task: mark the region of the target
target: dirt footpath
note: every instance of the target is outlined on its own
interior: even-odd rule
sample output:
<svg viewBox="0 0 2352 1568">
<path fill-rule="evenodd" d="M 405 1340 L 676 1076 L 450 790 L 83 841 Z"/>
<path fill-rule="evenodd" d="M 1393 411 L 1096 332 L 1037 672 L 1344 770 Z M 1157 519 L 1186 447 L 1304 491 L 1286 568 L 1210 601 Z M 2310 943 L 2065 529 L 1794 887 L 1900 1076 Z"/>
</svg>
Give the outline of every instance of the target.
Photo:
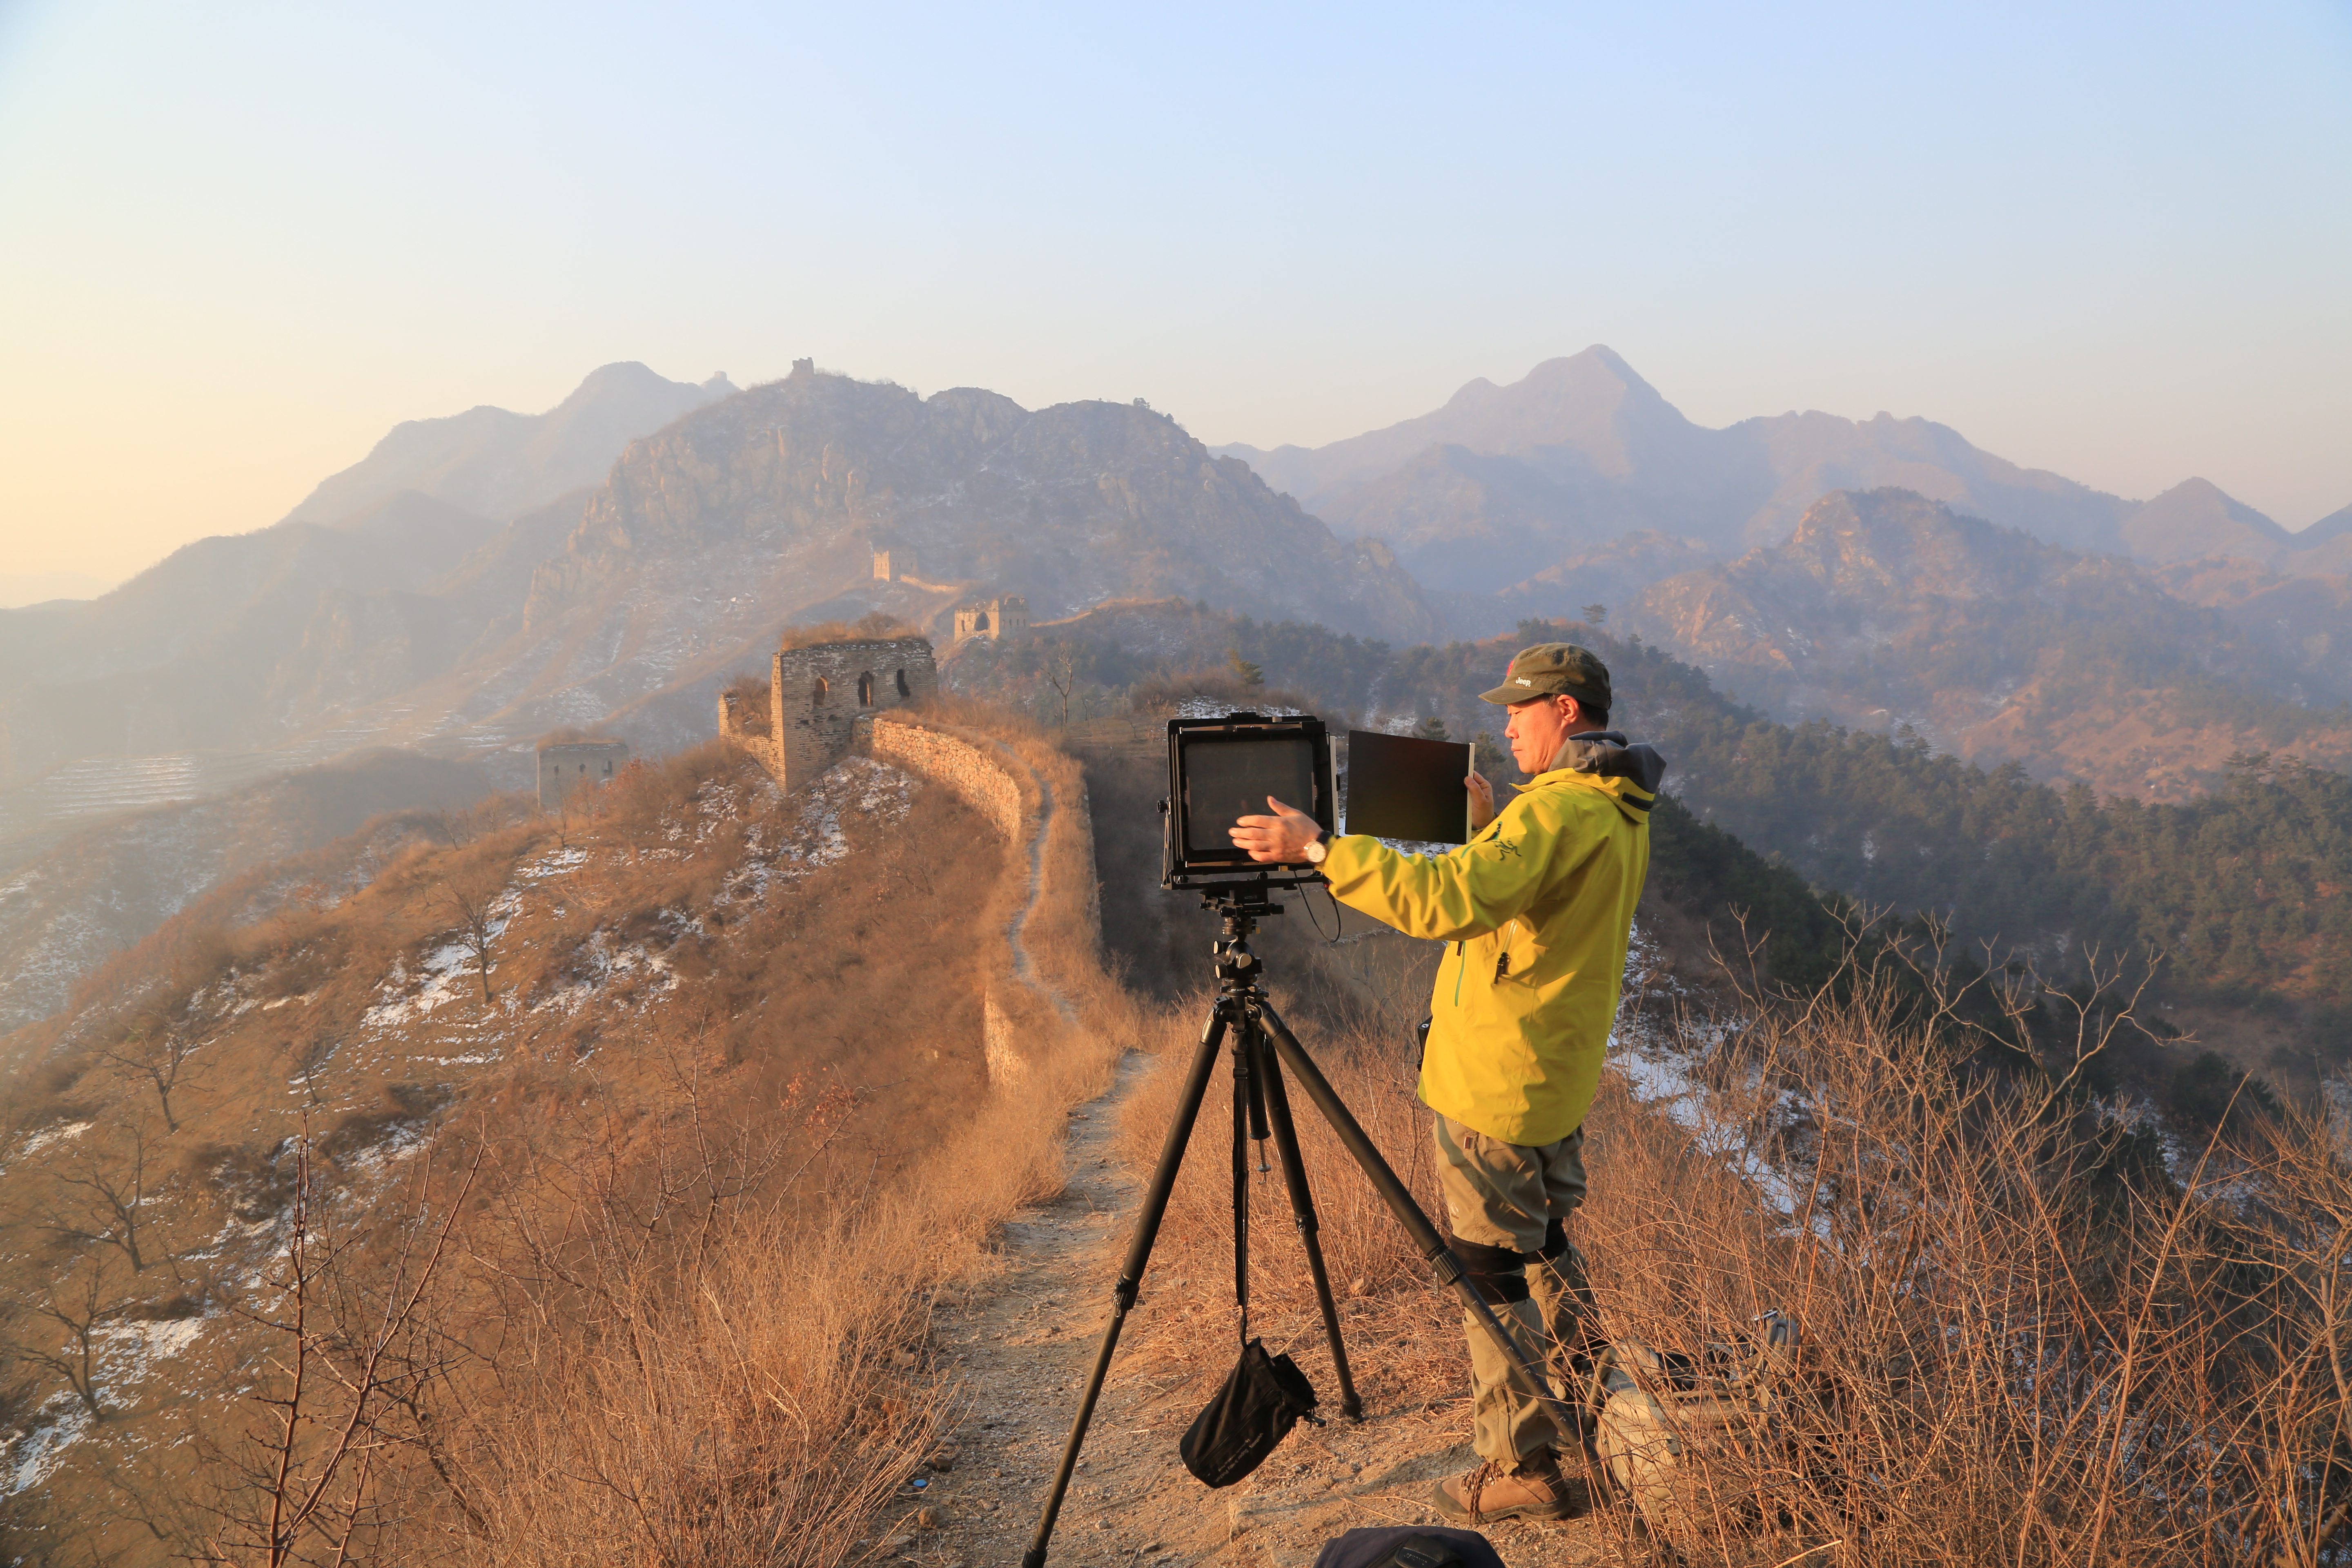
<svg viewBox="0 0 2352 1568">
<path fill-rule="evenodd" d="M 864 1562 L 910 1562 L 934 1568 L 1013 1568 L 1027 1548 L 1110 1309 L 1110 1294 L 1141 1185 L 1112 1159 L 1118 1103 L 1150 1068 L 1152 1058 L 1130 1052 L 1109 1094 L 1074 1113 L 1068 1143 L 1069 1185 L 1058 1201 L 1025 1212 L 1005 1228 L 1007 1272 L 998 1289 L 938 1318 L 931 1348 L 940 1368 L 960 1382 L 963 1417 L 934 1466 L 906 1488 L 890 1528 L 870 1543 Z M 1177 1445 L 1208 1391 L 1158 1384 L 1147 1370 L 1152 1335 L 1206 1333 L 1207 1323 L 1160 1318 L 1153 1297 L 1181 1282 L 1161 1279 L 1155 1263 L 1114 1363 L 1048 1554 L 1052 1564 L 1265 1564 L 1307 1568 L 1325 1542 L 1350 1527 L 1440 1521 L 1423 1500 L 1433 1479 L 1468 1468 L 1467 1399 L 1389 1409 L 1369 1393 L 1361 1425 L 1337 1417 L 1335 1390 L 1323 1390 L 1329 1423 L 1319 1428 L 1302 1423 L 1252 1478 L 1223 1491 L 1206 1489 L 1181 1468 Z M 1513 1568 L 1621 1561 L 1613 1538 L 1591 1520 L 1553 1524 L 1499 1523 L 1486 1531 Z"/>
</svg>

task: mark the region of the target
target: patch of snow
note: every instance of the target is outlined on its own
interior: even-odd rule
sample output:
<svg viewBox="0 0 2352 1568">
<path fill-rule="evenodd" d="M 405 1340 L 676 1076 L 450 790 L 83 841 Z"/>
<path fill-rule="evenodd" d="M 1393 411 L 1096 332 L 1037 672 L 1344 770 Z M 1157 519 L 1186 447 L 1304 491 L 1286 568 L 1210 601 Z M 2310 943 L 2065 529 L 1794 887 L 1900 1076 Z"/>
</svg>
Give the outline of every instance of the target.
<svg viewBox="0 0 2352 1568">
<path fill-rule="evenodd" d="M 464 942 L 453 940 L 433 949 L 420 960 L 418 977 L 422 983 L 413 994 L 409 993 L 410 977 L 402 959 L 395 957 L 392 970 L 378 988 L 379 1001 L 362 1016 L 362 1027 L 380 1033 L 427 1016 L 445 1005 L 466 997 L 469 987 L 478 987 L 481 978 L 472 949 Z M 486 930 L 493 944 L 520 910 L 520 891 L 509 888 L 492 903 Z M 494 956 L 488 968 L 494 974 L 499 967 Z"/>
<path fill-rule="evenodd" d="M 30 1136 L 19 1146 L 17 1152 L 19 1156 L 34 1153 L 51 1145 L 79 1137 L 96 1124 L 91 1120 L 54 1125 Z"/>
<path fill-rule="evenodd" d="M 92 1333 L 93 1342 L 100 1347 L 99 1360 L 110 1386 L 142 1381 L 151 1373 L 154 1361 L 176 1355 L 190 1348 L 203 1334 L 207 1320 L 200 1316 L 182 1319 L 113 1324 Z"/>
<path fill-rule="evenodd" d="M 520 868 L 519 876 L 523 880 L 535 881 L 567 874 L 587 862 L 590 858 L 586 850 L 575 847 L 562 848 L 541 857 Z"/>
<path fill-rule="evenodd" d="M 61 1464 L 66 1449 L 88 1434 L 93 1421 L 88 1410 L 69 1394 L 54 1396 L 42 1408 L 40 1420 L 9 1447 L 5 1469 L 7 1495 L 21 1493 L 43 1482 Z"/>
</svg>

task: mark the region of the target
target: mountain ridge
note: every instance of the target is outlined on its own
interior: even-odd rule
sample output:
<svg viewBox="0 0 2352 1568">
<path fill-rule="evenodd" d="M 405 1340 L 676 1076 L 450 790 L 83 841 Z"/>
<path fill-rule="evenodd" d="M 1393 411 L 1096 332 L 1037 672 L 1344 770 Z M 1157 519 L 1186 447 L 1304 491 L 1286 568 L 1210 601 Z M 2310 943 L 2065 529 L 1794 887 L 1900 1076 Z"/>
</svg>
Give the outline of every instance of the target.
<svg viewBox="0 0 2352 1568">
<path fill-rule="evenodd" d="M 1693 424 L 1613 351 L 1597 344 L 1577 354 L 1541 362 L 1517 383 L 1468 382 L 1435 411 L 1318 447 L 1228 445 L 1214 449 L 1242 458 L 1328 522 L 1337 534 L 1380 533 L 1428 588 L 1451 593 L 1506 593 L 1559 562 L 1635 531 L 1664 533 L 1727 555 L 1785 537 L 1817 498 L 1834 489 L 1907 489 L 2065 548 L 2170 561 L 2199 553 L 2239 553 L 2294 572 L 2352 571 L 2352 545 L 2321 550 L 2351 522 L 2304 540 L 2198 479 L 2147 501 L 2129 500 L 1979 449 L 1948 426 L 1883 413 L 1863 421 L 1811 410 L 1755 416 L 1716 429 Z"/>
<path fill-rule="evenodd" d="M 610 363 L 593 371 L 559 404 L 540 415 L 526 415 L 483 404 L 453 416 L 400 422 L 361 461 L 323 479 L 280 521 L 308 521 L 330 524 L 401 490 L 415 490 L 477 514 L 501 521 L 600 479 L 627 441 L 739 390 L 720 372 L 700 384 L 670 382 L 636 361 Z"/>
<path fill-rule="evenodd" d="M 2067 551 L 1911 492 L 1889 489 L 1822 497 L 1786 540 L 1656 583 L 1612 614 L 1612 624 L 1664 647 L 1790 723 L 1822 718 L 1852 729 L 1882 733 L 1908 725 L 1941 749 L 1986 765 L 2019 761 L 2038 777 L 2069 777 L 2142 799 L 2179 799 L 2221 781 L 2227 754 L 2288 747 L 2315 764 L 2341 768 L 2352 761 L 2352 666 L 2333 647 L 2285 647 L 2221 610 L 2189 603 L 2152 569 L 2116 556 Z"/>
</svg>

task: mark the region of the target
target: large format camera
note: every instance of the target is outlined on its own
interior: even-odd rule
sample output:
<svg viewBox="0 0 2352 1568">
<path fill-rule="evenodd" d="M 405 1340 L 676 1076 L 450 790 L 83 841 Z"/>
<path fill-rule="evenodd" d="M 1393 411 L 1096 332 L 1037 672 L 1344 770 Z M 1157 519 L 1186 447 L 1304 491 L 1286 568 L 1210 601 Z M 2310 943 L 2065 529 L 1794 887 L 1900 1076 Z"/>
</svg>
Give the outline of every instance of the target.
<svg viewBox="0 0 2352 1568">
<path fill-rule="evenodd" d="M 1299 887 L 1321 880 L 1307 865 L 1261 865 L 1234 845 L 1229 834 L 1240 816 L 1268 814 L 1268 795 L 1307 813 L 1327 830 L 1338 831 L 1338 802 L 1329 733 L 1320 719 L 1309 715 L 1274 717 L 1240 711 L 1215 718 L 1177 719 L 1168 721 L 1170 789 L 1163 831 L 1163 888 L 1210 892 L 1243 880 L 1270 889 Z"/>
</svg>

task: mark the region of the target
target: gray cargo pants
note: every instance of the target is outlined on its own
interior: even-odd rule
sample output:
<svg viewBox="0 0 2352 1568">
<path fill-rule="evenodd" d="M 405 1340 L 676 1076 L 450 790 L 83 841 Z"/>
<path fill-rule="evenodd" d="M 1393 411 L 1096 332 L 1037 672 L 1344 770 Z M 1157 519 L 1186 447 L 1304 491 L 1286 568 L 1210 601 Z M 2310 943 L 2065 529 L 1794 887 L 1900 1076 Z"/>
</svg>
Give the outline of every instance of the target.
<svg viewBox="0 0 2352 1568">
<path fill-rule="evenodd" d="M 1481 1292 L 1528 1348 L 1543 1347 L 1554 1393 L 1574 1400 L 1570 1355 L 1581 1350 L 1593 1303 L 1583 1258 L 1560 1228 L 1587 1194 L 1581 1129 L 1549 1145 L 1511 1145 L 1440 1114 L 1434 1128 L 1440 1184 L 1446 1199 L 1451 1230 Z M 1510 1383 L 1503 1356 L 1465 1309 L 1474 1394 L 1474 1447 L 1480 1458 L 1511 1467 L 1550 1447 L 1572 1447 L 1542 1405 Z"/>
</svg>

